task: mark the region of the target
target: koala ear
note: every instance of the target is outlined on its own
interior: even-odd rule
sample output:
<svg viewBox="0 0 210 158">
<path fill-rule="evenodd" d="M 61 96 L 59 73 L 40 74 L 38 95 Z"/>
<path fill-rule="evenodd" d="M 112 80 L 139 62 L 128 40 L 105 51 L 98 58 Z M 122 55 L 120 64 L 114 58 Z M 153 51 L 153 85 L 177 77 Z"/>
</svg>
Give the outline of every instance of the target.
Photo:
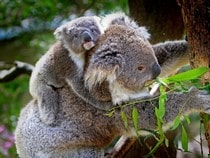
<svg viewBox="0 0 210 158">
<path fill-rule="evenodd" d="M 63 39 L 63 35 L 66 34 L 71 34 L 73 29 L 73 27 L 68 26 L 71 24 L 69 23 L 66 24 L 62 25 L 59 27 L 54 31 L 54 35 L 57 40 L 62 40 Z"/>
<path fill-rule="evenodd" d="M 63 25 L 59 27 L 54 31 L 54 35 L 57 40 L 61 40 L 62 38 L 62 34 L 64 26 Z"/>
<path fill-rule="evenodd" d="M 94 86 L 103 82 L 104 81 L 112 82 L 116 79 L 120 72 L 120 69 L 124 66 L 125 62 L 125 61 L 121 53 L 114 48 L 115 46 L 112 44 L 108 46 L 103 46 L 103 48 L 96 51 L 90 60 L 90 63 L 85 74 L 85 83 L 89 88 L 90 89 Z"/>
<path fill-rule="evenodd" d="M 139 27 L 137 30 L 140 36 L 144 37 L 145 39 L 149 40 L 151 35 L 149 34 L 147 29 L 144 27 Z"/>
</svg>

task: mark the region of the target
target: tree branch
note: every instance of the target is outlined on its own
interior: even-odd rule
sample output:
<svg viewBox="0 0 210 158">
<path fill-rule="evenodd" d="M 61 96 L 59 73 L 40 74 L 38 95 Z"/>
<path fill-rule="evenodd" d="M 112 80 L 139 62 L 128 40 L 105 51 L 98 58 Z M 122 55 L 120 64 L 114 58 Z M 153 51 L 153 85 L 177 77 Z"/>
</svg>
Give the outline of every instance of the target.
<svg viewBox="0 0 210 158">
<path fill-rule="evenodd" d="M 8 70 L 1 70 L 0 73 L 0 83 L 7 82 L 11 81 L 12 80 L 23 74 L 31 75 L 32 72 L 34 67 L 33 65 L 19 61 L 15 61 L 14 64 L 15 65 Z M 4 65 L 6 68 L 7 64 L 3 64 L 2 68 Z"/>
</svg>

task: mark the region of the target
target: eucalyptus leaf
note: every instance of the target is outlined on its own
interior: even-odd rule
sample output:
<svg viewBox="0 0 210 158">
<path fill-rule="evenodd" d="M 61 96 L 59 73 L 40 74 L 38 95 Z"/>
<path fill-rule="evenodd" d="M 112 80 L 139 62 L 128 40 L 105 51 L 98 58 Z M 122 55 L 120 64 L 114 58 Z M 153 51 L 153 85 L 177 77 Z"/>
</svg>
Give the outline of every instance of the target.
<svg viewBox="0 0 210 158">
<path fill-rule="evenodd" d="M 103 115 L 110 117 L 112 117 L 114 115 L 115 111 L 113 110 L 109 112 L 108 112 L 105 114 Z"/>
<path fill-rule="evenodd" d="M 209 68 L 204 67 L 200 67 L 198 68 L 184 72 L 171 76 L 163 80 L 167 83 L 174 82 L 179 82 L 186 81 L 194 79 L 196 79 L 210 70 Z"/>
<path fill-rule="evenodd" d="M 138 111 L 136 107 L 133 107 L 132 112 L 132 117 L 135 130 L 138 131 L 138 122 L 139 118 L 138 120 L 139 116 Z"/>
<path fill-rule="evenodd" d="M 128 120 L 126 115 L 124 111 L 122 110 L 121 111 L 120 113 L 121 117 L 122 121 L 123 120 L 125 128 L 128 129 Z"/>
<path fill-rule="evenodd" d="M 184 115 L 184 117 L 188 125 L 190 124 L 190 118 L 188 116 Z"/>
<path fill-rule="evenodd" d="M 158 116 L 162 122 L 163 117 L 165 114 L 165 102 L 167 98 L 166 93 L 163 87 L 164 86 L 160 86 L 160 94 L 161 92 L 159 99 L 159 105 L 158 112 Z"/>
<path fill-rule="evenodd" d="M 138 129 L 138 125 L 139 115 L 138 111 L 136 107 L 133 107 L 132 112 L 132 118 L 134 126 L 134 127 L 137 137 L 139 137 Z M 140 143 L 140 138 L 139 141 Z"/>
<path fill-rule="evenodd" d="M 175 130 L 180 124 L 181 123 L 180 116 L 181 115 L 177 115 L 175 119 L 173 120 L 173 124 L 171 130 Z"/>
<path fill-rule="evenodd" d="M 182 126 L 182 130 L 181 141 L 182 147 L 186 153 L 188 150 L 188 137 L 185 129 L 183 125 Z"/>
</svg>

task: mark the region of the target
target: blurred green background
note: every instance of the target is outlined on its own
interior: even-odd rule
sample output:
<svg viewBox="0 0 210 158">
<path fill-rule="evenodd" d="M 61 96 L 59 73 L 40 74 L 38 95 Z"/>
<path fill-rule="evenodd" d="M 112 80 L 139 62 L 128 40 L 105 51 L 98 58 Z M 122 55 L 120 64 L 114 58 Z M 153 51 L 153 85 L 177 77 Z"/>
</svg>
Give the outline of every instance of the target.
<svg viewBox="0 0 210 158">
<path fill-rule="evenodd" d="M 1 0 L 0 3 L 0 71 L 8 68 L 17 60 L 25 62 L 34 65 L 37 60 L 47 51 L 51 44 L 55 42 L 53 34 L 54 29 L 59 26 L 59 25 L 76 17 L 84 15 L 102 15 L 116 11 L 128 12 L 127 0 L 108 0 L 104 1 L 100 0 L 97 1 L 93 0 L 41 0 Z M 28 93 L 29 75 L 22 75 L 9 82 L 0 83 L 0 158 L 5 157 L 12 158 L 17 157 L 14 141 L 13 133 L 15 129 L 19 114 L 21 109 L 31 98 L 30 94 Z"/>
</svg>

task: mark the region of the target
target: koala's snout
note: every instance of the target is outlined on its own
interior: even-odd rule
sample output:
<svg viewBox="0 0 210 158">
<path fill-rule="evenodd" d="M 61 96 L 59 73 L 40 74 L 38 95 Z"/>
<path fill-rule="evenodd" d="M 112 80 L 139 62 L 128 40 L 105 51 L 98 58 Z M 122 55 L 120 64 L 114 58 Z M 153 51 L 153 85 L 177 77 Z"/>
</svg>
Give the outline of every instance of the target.
<svg viewBox="0 0 210 158">
<path fill-rule="evenodd" d="M 82 34 L 83 41 L 85 42 L 89 42 L 93 40 L 92 37 L 88 31 L 84 31 Z"/>
<path fill-rule="evenodd" d="M 82 34 L 83 42 L 83 47 L 85 50 L 89 50 L 96 45 L 95 44 L 95 43 L 92 36 L 91 35 L 88 31 L 84 31 Z"/>
<path fill-rule="evenodd" d="M 152 76 L 154 80 L 160 73 L 161 71 L 161 68 L 159 64 L 158 63 L 154 63 L 152 66 Z"/>
</svg>

